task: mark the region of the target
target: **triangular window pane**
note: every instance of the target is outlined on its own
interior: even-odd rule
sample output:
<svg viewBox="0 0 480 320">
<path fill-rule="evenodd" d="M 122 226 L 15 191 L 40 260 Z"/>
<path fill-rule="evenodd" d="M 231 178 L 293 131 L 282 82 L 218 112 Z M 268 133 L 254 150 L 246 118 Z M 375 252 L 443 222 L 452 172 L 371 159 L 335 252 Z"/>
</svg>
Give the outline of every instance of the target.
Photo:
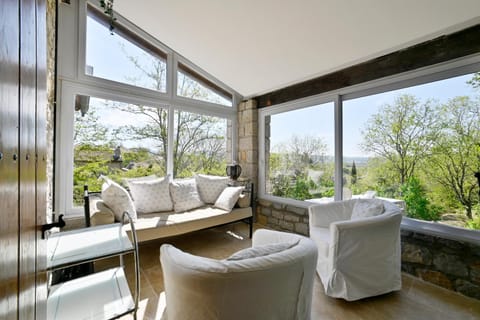
<svg viewBox="0 0 480 320">
<path fill-rule="evenodd" d="M 114 35 L 109 30 L 109 23 L 104 14 L 93 7 L 89 4 L 87 14 L 86 57 L 85 74 L 97 77 L 162 92 L 166 92 L 166 59 L 167 55 L 162 51 L 118 23 L 115 24 Z"/>
<path fill-rule="evenodd" d="M 189 98 L 202 101 L 214 103 L 226 106 L 232 106 L 232 94 L 220 87 L 185 65 L 179 62 L 178 66 L 177 95 L 183 97 Z"/>
</svg>

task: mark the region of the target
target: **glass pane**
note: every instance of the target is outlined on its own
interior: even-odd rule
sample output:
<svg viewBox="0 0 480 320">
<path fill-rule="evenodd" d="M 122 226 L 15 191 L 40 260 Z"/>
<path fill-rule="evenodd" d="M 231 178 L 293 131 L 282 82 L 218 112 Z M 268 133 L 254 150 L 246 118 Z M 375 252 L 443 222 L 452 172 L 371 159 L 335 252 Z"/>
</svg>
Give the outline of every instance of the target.
<svg viewBox="0 0 480 320">
<path fill-rule="evenodd" d="M 86 51 L 86 59 L 85 74 L 106 79 L 162 92 L 166 92 L 166 55 L 158 49 L 153 46 L 119 25 L 115 27 L 113 36 L 109 31 L 108 24 L 104 23 L 103 18 L 96 10 L 89 6 L 87 18 Z"/>
<path fill-rule="evenodd" d="M 74 170 L 73 174 L 74 192 L 73 199 L 75 205 L 81 205 L 83 200 L 83 187 L 86 183 L 91 191 L 100 191 L 103 182 L 97 178 L 101 175 L 105 175 L 122 184 L 124 183 L 123 178 L 145 176 L 153 174 L 164 176 L 166 172 L 167 130 L 168 111 L 165 109 L 134 105 L 91 97 L 77 95 L 75 102 L 74 137 Z"/>
<path fill-rule="evenodd" d="M 406 205 L 408 217 L 426 220 L 432 220 L 463 227 L 475 226 L 480 229 L 479 206 L 479 181 L 475 176 L 480 170 L 480 78 L 478 73 L 467 75 L 351 100 L 344 102 L 343 123 L 344 181 L 355 197 L 377 196 L 392 199 L 403 200 Z"/>
<path fill-rule="evenodd" d="M 186 112 L 175 111 L 175 137 L 173 154 L 174 156 L 174 164 L 173 175 L 178 178 L 191 177 L 196 173 L 201 173 L 225 176 L 225 170 L 228 159 L 231 159 L 231 136 L 230 132 L 231 128 L 231 124 L 226 119 Z"/>
<path fill-rule="evenodd" d="M 266 134 L 266 157 L 266 193 L 271 195 L 299 200 L 316 199 L 333 200 L 334 191 L 334 107 L 333 102 L 270 116 L 266 118 L 265 130 Z"/>
<path fill-rule="evenodd" d="M 177 74 L 178 75 L 177 86 L 177 95 L 180 96 L 197 100 L 219 104 L 226 106 L 232 106 L 232 98 L 231 94 L 211 82 L 183 64 L 178 65 L 179 70 Z"/>
</svg>

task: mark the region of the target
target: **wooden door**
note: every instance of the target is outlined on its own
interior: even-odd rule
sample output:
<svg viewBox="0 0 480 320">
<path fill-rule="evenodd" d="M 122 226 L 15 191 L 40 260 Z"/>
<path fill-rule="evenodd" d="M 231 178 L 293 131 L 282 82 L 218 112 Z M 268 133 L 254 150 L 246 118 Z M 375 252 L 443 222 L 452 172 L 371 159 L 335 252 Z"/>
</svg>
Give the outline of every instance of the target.
<svg viewBox="0 0 480 320">
<path fill-rule="evenodd" d="M 0 166 L 0 319 L 45 319 L 45 310 L 46 284 L 44 272 L 45 266 L 45 241 L 40 241 L 39 225 L 44 224 L 46 212 L 46 126 L 46 90 L 46 24 L 45 20 L 46 10 L 44 0 L 7 0 L 0 4 Z"/>
</svg>

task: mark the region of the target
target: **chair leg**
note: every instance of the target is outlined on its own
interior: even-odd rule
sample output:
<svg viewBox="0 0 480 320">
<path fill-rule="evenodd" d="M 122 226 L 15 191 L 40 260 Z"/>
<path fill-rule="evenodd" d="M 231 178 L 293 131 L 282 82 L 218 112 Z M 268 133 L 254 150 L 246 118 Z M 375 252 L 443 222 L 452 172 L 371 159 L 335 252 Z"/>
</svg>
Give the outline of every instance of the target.
<svg viewBox="0 0 480 320">
<path fill-rule="evenodd" d="M 249 221 L 249 236 L 250 240 L 252 238 L 253 228 L 253 217 L 254 216 L 250 217 L 248 221 Z"/>
</svg>

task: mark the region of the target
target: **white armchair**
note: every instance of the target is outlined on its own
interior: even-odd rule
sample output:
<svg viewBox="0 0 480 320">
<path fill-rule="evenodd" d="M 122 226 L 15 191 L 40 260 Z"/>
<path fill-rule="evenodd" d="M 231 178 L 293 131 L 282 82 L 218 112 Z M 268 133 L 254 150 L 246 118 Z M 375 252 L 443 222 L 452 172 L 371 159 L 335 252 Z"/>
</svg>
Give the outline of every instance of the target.
<svg viewBox="0 0 480 320">
<path fill-rule="evenodd" d="M 252 248 L 241 250 L 225 260 L 216 260 L 192 255 L 184 252 L 168 244 L 161 245 L 160 256 L 164 278 L 166 301 L 166 316 L 168 320 L 234 319 L 265 320 L 310 319 L 312 294 L 317 252 L 315 244 L 309 238 L 289 233 L 260 229 L 255 232 L 252 239 Z"/>
<path fill-rule="evenodd" d="M 354 199 L 350 200 L 313 205 L 309 209 L 309 225 L 310 237 L 317 245 L 319 253 L 316 270 L 322 282 L 327 295 L 351 301 L 382 294 L 401 289 L 401 260 L 400 237 L 400 225 L 402 217 L 402 209 L 391 203 L 377 199 Z"/>
</svg>

